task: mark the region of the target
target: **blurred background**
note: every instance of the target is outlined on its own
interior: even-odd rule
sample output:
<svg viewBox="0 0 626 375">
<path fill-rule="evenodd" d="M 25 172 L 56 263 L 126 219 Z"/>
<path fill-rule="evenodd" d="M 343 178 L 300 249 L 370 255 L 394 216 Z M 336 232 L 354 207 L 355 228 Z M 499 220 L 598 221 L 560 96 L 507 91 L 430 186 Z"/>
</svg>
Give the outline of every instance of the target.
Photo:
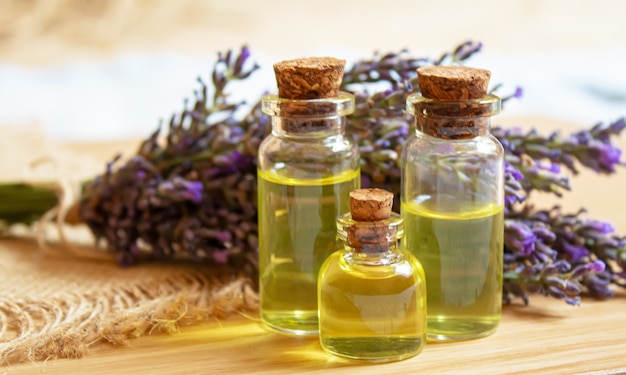
<svg viewBox="0 0 626 375">
<path fill-rule="evenodd" d="M 214 0 L 0 0 L 0 126 L 35 132 L 56 141 L 103 141 L 144 137 L 156 127 L 159 120 L 181 109 L 184 98 L 192 96 L 197 76 L 208 77 L 217 52 L 247 44 L 262 68 L 236 94 L 256 101 L 263 91 L 276 89 L 271 64 L 280 60 L 313 55 L 329 55 L 353 61 L 370 56 L 377 51 L 384 53 L 408 48 L 412 55 L 436 57 L 467 40 L 482 41 L 484 50 L 467 64 L 492 70 L 492 84 L 503 83 L 502 93 L 521 85 L 525 90 L 523 100 L 512 104 L 497 120 L 508 125 L 520 122 L 541 127 L 537 119 L 551 119 L 576 126 L 588 126 L 598 121 L 611 121 L 626 114 L 626 2 L 618 0 L 492 0 L 472 1 L 452 0 L 432 1 L 410 0 L 360 1 Z"/>
<path fill-rule="evenodd" d="M 314 55 L 328 55 L 348 59 L 348 65 L 359 59 L 407 48 L 414 57 L 437 57 L 467 40 L 481 41 L 485 48 L 467 64 L 492 70 L 492 84 L 503 83 L 502 93 L 513 92 L 518 85 L 524 88 L 524 98 L 510 103 L 494 120 L 495 125 L 535 127 L 545 134 L 556 129 L 566 133 L 601 122 L 612 122 L 626 114 L 626 0 L 476 0 L 383 0 L 328 0 L 306 1 L 272 0 L 0 0 L 0 180 L 55 180 L 68 177 L 78 182 L 104 170 L 104 165 L 118 152 L 131 156 L 140 139 L 153 132 L 161 120 L 182 109 L 184 99 L 192 97 L 198 75 L 208 80 L 217 52 L 247 44 L 261 69 L 240 86 L 232 87 L 232 94 L 255 102 L 263 92 L 276 90 L 272 64 L 281 60 Z M 584 170 L 571 192 L 557 203 L 576 211 L 582 205 L 590 209 L 594 217 L 612 220 L 625 233 L 624 203 L 616 205 L 626 185 L 626 173 L 608 178 Z M 548 207 L 555 203 L 554 196 L 543 194 L 532 201 Z M 616 142 L 626 150 L 626 136 Z"/>
</svg>

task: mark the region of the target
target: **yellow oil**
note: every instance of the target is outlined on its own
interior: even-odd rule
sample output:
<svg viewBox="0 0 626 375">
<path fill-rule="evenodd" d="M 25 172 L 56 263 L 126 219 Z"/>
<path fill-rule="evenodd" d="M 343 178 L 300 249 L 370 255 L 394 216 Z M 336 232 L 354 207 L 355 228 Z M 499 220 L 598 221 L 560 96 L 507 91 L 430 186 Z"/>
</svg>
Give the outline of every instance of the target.
<svg viewBox="0 0 626 375">
<path fill-rule="evenodd" d="M 317 278 L 320 266 L 338 247 L 336 236 L 336 221 L 339 215 L 349 211 L 349 192 L 360 187 L 360 170 L 351 170 L 339 175 L 315 180 L 297 180 L 265 172 L 258 171 L 259 258 L 261 313 L 262 322 L 270 328 L 287 333 L 298 334 L 318 334 L 317 289 Z"/>
<path fill-rule="evenodd" d="M 423 271 L 419 263 L 414 257 L 406 255 L 399 261 L 386 265 L 356 264 L 346 259 L 344 251 L 339 251 L 330 256 L 319 272 L 320 342 L 324 349 L 333 354 L 348 358 L 381 362 L 404 359 L 419 353 L 426 343 L 426 289 Z"/>
<path fill-rule="evenodd" d="M 485 205 L 472 207 L 457 213 L 443 214 L 433 212 L 427 200 L 419 204 L 403 202 L 402 207 L 405 229 L 402 247 L 416 256 L 423 266 L 426 275 L 428 316 L 428 338 L 434 340 L 461 340 L 487 336 L 495 331 L 501 318 L 503 257 L 503 206 Z"/>
</svg>

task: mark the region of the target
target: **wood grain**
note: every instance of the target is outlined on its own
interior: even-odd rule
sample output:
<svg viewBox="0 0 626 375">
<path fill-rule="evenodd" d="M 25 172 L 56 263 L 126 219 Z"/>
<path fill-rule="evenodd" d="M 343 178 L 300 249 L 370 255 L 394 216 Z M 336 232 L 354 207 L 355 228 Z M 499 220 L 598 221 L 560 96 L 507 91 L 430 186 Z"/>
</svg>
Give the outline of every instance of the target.
<svg viewBox="0 0 626 375">
<path fill-rule="evenodd" d="M 609 301 L 584 300 L 580 307 L 568 306 L 562 302 L 536 296 L 529 307 L 515 305 L 505 306 L 502 324 L 494 335 L 479 340 L 451 343 L 430 343 L 420 355 L 401 362 L 373 365 L 336 359 L 323 352 L 316 338 L 303 338 L 286 336 L 267 331 L 253 318 L 241 317 L 184 330 L 179 334 L 168 336 L 159 335 L 133 340 L 129 348 L 96 347 L 88 357 L 77 360 L 52 360 L 42 364 L 27 363 L 5 368 L 9 374 L 225 374 L 246 374 L 343 373 L 378 374 L 414 373 L 429 374 L 576 374 L 597 372 L 604 374 L 626 373 L 626 314 L 626 293 L 621 293 Z"/>
</svg>

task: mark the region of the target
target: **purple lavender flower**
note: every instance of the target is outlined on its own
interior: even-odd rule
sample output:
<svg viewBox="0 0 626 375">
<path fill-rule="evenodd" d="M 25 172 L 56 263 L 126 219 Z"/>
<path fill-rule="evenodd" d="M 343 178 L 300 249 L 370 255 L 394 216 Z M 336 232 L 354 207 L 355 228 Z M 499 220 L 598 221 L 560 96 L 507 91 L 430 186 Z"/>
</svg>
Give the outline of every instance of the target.
<svg viewBox="0 0 626 375">
<path fill-rule="evenodd" d="M 505 211 L 507 212 L 511 209 L 512 205 L 518 202 L 522 202 L 526 199 L 526 195 L 524 193 L 523 188 L 520 181 L 523 179 L 523 175 L 517 168 L 513 167 L 510 163 L 505 161 L 505 167 L 504 176 L 505 184 L 504 188 L 505 192 Z"/>
<path fill-rule="evenodd" d="M 581 288 L 578 284 L 577 282 L 574 282 L 567 280 L 564 285 L 565 291 L 568 295 L 578 295 L 582 292 Z"/>
<path fill-rule="evenodd" d="M 467 59 L 476 53 L 478 53 L 483 47 L 483 43 L 481 42 L 467 41 L 456 48 L 452 54 L 453 56 L 453 61 L 460 62 L 458 61 L 463 61 Z"/>
<path fill-rule="evenodd" d="M 535 242 L 537 237 L 529 227 L 523 223 L 510 220 L 506 220 L 504 228 L 504 242 L 506 247 L 517 250 L 526 256 L 530 255 L 535 249 Z"/>
<path fill-rule="evenodd" d="M 621 164 L 621 151 L 610 144 L 606 144 L 596 140 L 587 140 L 583 138 L 584 133 L 577 136 L 580 143 L 576 146 L 572 146 L 572 152 L 576 154 L 580 162 L 584 165 L 599 173 L 611 173 L 615 172 L 615 166 Z"/>
<path fill-rule="evenodd" d="M 621 163 L 621 157 L 622 151 L 619 149 L 610 145 L 602 144 L 598 149 L 598 156 L 597 154 L 598 161 L 602 169 L 612 172 L 615 172 L 615 166 Z"/>
<path fill-rule="evenodd" d="M 577 296 L 573 298 L 572 298 L 567 297 L 564 299 L 567 304 L 574 306 L 579 306 L 580 304 L 580 298 L 581 297 Z"/>
<path fill-rule="evenodd" d="M 554 162 L 547 162 L 543 160 L 539 160 L 535 162 L 535 165 L 537 165 L 537 167 L 541 169 L 552 173 L 557 174 L 561 172 L 561 168 L 559 164 Z"/>
<path fill-rule="evenodd" d="M 592 263 L 587 265 L 589 270 L 589 271 L 598 272 L 604 272 L 606 265 L 603 261 L 599 260 L 596 260 Z"/>
<path fill-rule="evenodd" d="M 611 144 L 611 136 L 619 135 L 626 127 L 626 118 L 622 117 L 608 126 L 605 126 L 601 123 L 596 124 L 589 132 L 594 135 L 595 138 L 606 144 Z"/>
<path fill-rule="evenodd" d="M 536 163 L 531 165 L 520 165 L 521 170 L 524 174 L 525 178 L 522 184 L 527 194 L 534 189 L 541 191 L 550 192 L 558 196 L 562 196 L 562 190 L 570 190 L 569 180 L 567 176 L 563 176 L 553 172 L 549 169 L 540 168 Z"/>
<path fill-rule="evenodd" d="M 361 177 L 361 187 L 363 188 L 367 188 L 371 186 L 372 186 L 372 181 L 371 177 L 365 174 L 362 174 Z"/>
<path fill-rule="evenodd" d="M 232 242 L 232 235 L 230 232 L 224 231 L 217 231 L 215 234 L 215 238 L 219 240 L 220 242 L 225 243 L 229 243 L 231 240 Z"/>
<path fill-rule="evenodd" d="M 547 289 L 547 291 L 549 295 L 558 299 L 563 299 L 567 298 L 567 296 L 565 292 L 560 288 L 556 286 L 549 286 Z"/>
<path fill-rule="evenodd" d="M 601 272 L 590 273 L 586 274 L 583 278 L 584 283 L 588 290 L 591 295 L 598 298 L 607 298 L 612 296 L 614 292 L 610 289 L 611 279 L 611 274 L 605 271 Z"/>
<path fill-rule="evenodd" d="M 173 179 L 160 183 L 157 190 L 159 194 L 174 201 L 191 201 L 195 203 L 198 203 L 202 200 L 203 184 L 197 181 L 188 181 L 178 176 Z"/>
<path fill-rule="evenodd" d="M 552 243 L 556 238 L 556 237 L 555 233 L 550 230 L 550 228 L 544 225 L 535 225 L 532 229 L 533 234 L 538 238 L 545 243 Z"/>
<path fill-rule="evenodd" d="M 556 273 L 560 273 L 567 272 L 571 267 L 571 265 L 566 261 L 561 259 L 545 266 L 542 272 L 544 276 L 545 275 L 551 275 Z"/>
<path fill-rule="evenodd" d="M 504 199 L 505 205 L 509 207 L 515 203 L 519 201 L 519 200 L 516 196 L 508 194 L 504 196 Z"/>
<path fill-rule="evenodd" d="M 571 273 L 569 277 L 572 279 L 577 279 L 586 274 L 590 272 L 604 272 L 606 265 L 602 260 L 596 260 L 591 263 L 581 264 L 574 268 Z"/>
<path fill-rule="evenodd" d="M 514 180 L 518 181 L 523 179 L 524 175 L 516 168 L 511 165 L 507 160 L 504 165 L 505 167 L 505 175 L 507 176 L 511 176 Z"/>
<path fill-rule="evenodd" d="M 561 150 L 552 148 L 548 145 L 538 144 L 526 144 L 524 150 L 525 152 L 535 160 L 535 166 L 537 163 L 537 161 L 541 161 L 543 159 L 553 160 L 557 160 L 561 153 Z M 542 168 L 545 169 L 550 169 L 548 168 Z"/>
<path fill-rule="evenodd" d="M 223 155 L 216 155 L 213 160 L 217 166 L 224 167 L 229 167 L 230 171 L 233 172 L 247 168 L 253 163 L 253 159 L 250 155 L 246 155 L 236 149 L 229 154 Z"/>
<path fill-rule="evenodd" d="M 563 240 L 559 240 L 555 245 L 555 249 L 556 248 L 564 253 L 569 261 L 573 263 L 577 263 L 581 261 L 590 254 L 589 250 L 583 246 L 573 244 Z"/>
<path fill-rule="evenodd" d="M 605 221 L 593 220 L 585 220 L 577 229 L 576 227 L 576 232 L 583 235 L 587 237 L 598 237 L 601 235 L 605 235 L 613 233 L 615 230 L 611 223 Z"/>
<path fill-rule="evenodd" d="M 512 99 L 520 99 L 523 95 L 523 88 L 518 86 L 513 93 L 502 95 L 500 95 L 501 102 L 503 107 L 506 107 L 506 104 Z M 495 94 L 502 87 L 501 85 L 497 85 L 489 91 L 491 94 Z"/>
<path fill-rule="evenodd" d="M 130 253 L 134 255 L 140 254 L 139 253 L 139 247 L 135 244 L 137 243 L 132 243 L 129 247 Z"/>
<path fill-rule="evenodd" d="M 588 130 L 581 131 L 566 137 L 561 136 L 558 132 L 554 132 L 548 137 L 542 137 L 534 130 L 524 133 L 521 129 L 515 128 L 509 129 L 493 128 L 492 132 L 501 142 L 507 152 L 506 158 L 526 176 L 524 186 L 527 191 L 534 189 L 557 193 L 561 188 L 568 189 L 568 184 L 565 178 L 559 179 L 555 177 L 553 183 L 542 182 L 540 175 L 530 167 L 525 167 L 522 163 L 522 159 L 529 157 L 534 163 L 536 168 L 551 172 L 556 176 L 558 172 L 558 165 L 564 166 L 574 173 L 578 173 L 575 161 L 599 173 L 609 174 L 615 172 L 616 166 L 621 165 L 621 150 L 611 143 L 611 136 L 618 135 L 626 126 L 626 119 L 622 118 L 607 126 L 599 124 Z M 536 167 L 537 162 L 544 164 L 550 162 L 550 168 L 545 165 Z"/>
<path fill-rule="evenodd" d="M 229 253 L 228 249 L 220 251 L 219 250 L 215 250 L 212 252 L 212 256 L 214 261 L 219 264 L 226 264 L 228 261 Z"/>
<path fill-rule="evenodd" d="M 250 56 L 250 51 L 248 47 L 244 45 L 241 50 L 239 56 L 237 57 L 233 71 L 235 74 L 239 74 L 242 70 L 245 63 Z"/>
</svg>

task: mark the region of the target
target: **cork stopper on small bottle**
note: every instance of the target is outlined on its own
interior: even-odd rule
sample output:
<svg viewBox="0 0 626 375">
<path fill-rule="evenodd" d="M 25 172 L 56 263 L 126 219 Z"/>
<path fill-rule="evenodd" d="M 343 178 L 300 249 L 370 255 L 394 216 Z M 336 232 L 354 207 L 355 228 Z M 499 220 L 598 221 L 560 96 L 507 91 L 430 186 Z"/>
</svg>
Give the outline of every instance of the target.
<svg viewBox="0 0 626 375">
<path fill-rule="evenodd" d="M 491 74 L 489 70 L 458 66 L 429 66 L 417 69 L 418 77 L 418 83 L 422 96 L 431 99 L 443 101 L 464 101 L 482 98 L 487 95 L 487 91 Z"/>
<path fill-rule="evenodd" d="M 386 220 L 390 218 L 393 201 L 393 193 L 382 189 L 371 188 L 373 189 L 358 189 L 350 193 L 350 206 L 352 219 L 354 222 L 347 230 L 347 243 L 351 246 L 355 248 L 357 252 L 378 252 L 383 251 L 388 248 L 390 241 L 395 241 L 395 228 L 390 228 Z"/>
<path fill-rule="evenodd" d="M 301 100 L 337 97 L 344 72 L 345 60 L 328 57 L 311 57 L 284 61 L 274 64 L 274 68 L 278 90 L 278 94 L 279 98 Z"/>
<path fill-rule="evenodd" d="M 378 221 L 388 219 L 390 216 L 393 203 L 393 193 L 382 189 L 372 188 L 368 189 L 357 189 L 349 193 L 350 201 L 350 207 L 352 219 L 356 221 L 367 221 L 365 222 Z"/>
</svg>

